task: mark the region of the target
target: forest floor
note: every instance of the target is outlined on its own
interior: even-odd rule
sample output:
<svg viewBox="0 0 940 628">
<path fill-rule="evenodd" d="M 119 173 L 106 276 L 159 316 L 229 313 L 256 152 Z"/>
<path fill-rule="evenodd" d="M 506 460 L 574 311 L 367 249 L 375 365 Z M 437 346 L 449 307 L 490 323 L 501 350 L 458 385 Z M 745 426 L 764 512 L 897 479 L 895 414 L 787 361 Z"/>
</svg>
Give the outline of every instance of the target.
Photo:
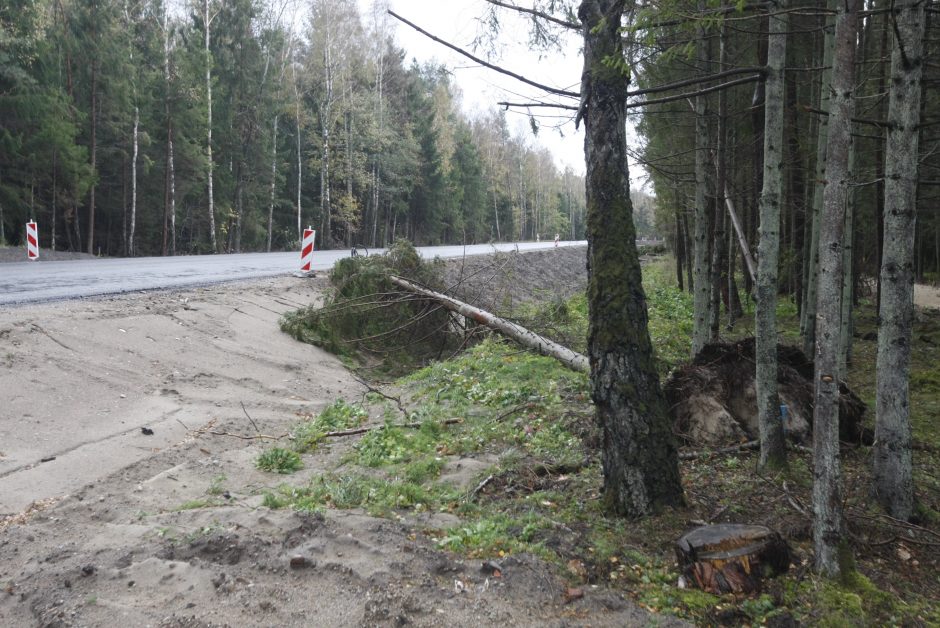
<svg viewBox="0 0 940 628">
<path fill-rule="evenodd" d="M 871 506 L 867 489 L 869 448 L 843 449 L 849 526 L 861 576 L 842 586 L 820 581 L 812 575 L 809 517 L 811 462 L 805 454 L 794 454 L 789 472 L 766 477 L 754 474 L 754 453 L 706 457 L 681 463 L 688 507 L 635 522 L 607 517 L 601 508 L 599 463 L 586 378 L 496 339 L 398 381 L 365 385 L 334 356 L 294 341 L 277 329 L 281 314 L 321 298 L 327 281 L 281 278 L 226 286 L 0 310 L 0 397 L 11 401 L 0 410 L 0 504 L 0 590 L 0 625 L 197 627 L 290 625 L 433 626 L 596 626 L 708 624 L 741 625 L 927 625 L 940 623 L 940 514 L 940 383 L 934 369 L 940 338 L 940 312 L 919 310 L 912 380 L 918 496 L 923 510 L 917 527 L 890 521 Z M 584 299 L 565 300 L 585 287 L 583 248 L 448 262 L 447 279 L 490 309 L 519 311 L 524 318 L 583 351 Z M 672 546 L 685 529 L 699 521 L 763 523 L 781 531 L 795 551 L 794 568 L 758 596 L 714 596 L 678 587 Z M 672 286 L 668 261 L 646 267 L 651 332 L 663 373 L 687 354 L 691 300 Z M 874 397 L 874 315 L 861 310 L 851 384 L 871 407 Z M 76 429 L 89 431 L 82 444 L 44 463 L 41 443 Z M 8 437 L 12 421 L 35 421 L 19 441 Z M 783 335 L 792 342 L 793 309 L 783 303 Z M 350 429 L 367 430 L 358 434 L 327 436 Z M 735 333 L 748 333 L 746 318 Z"/>
</svg>

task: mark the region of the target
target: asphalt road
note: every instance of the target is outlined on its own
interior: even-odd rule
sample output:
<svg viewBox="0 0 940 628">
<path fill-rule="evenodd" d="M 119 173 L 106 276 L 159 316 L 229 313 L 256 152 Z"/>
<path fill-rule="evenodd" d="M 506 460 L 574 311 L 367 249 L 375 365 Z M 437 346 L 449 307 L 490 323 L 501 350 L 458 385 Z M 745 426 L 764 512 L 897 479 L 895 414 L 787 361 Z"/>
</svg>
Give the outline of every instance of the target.
<svg viewBox="0 0 940 628">
<path fill-rule="evenodd" d="M 282 275 L 298 272 L 300 264 L 298 252 L 286 253 L 259 253 L 195 256 L 92 259 L 46 262 L 21 262 L 0 264 L 0 305 L 11 305 L 153 290 L 179 288 Z M 552 248 L 553 242 L 530 242 L 459 246 L 422 247 L 418 249 L 422 256 L 448 258 L 492 253 L 494 249 L 502 251 L 518 250 L 522 251 Z M 315 251 L 312 265 L 315 272 L 332 268 L 336 261 L 350 255 L 350 250 Z M 561 242 L 560 246 L 585 246 L 585 241 Z"/>
</svg>

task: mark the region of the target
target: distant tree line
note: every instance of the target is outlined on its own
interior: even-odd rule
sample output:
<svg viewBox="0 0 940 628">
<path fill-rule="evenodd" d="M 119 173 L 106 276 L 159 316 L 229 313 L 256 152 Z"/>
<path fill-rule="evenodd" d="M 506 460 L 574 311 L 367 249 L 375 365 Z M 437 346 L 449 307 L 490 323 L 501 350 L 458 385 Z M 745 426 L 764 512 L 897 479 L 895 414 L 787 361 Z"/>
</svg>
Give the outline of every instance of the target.
<svg viewBox="0 0 940 628">
<path fill-rule="evenodd" d="M 111 255 L 160 255 L 288 249 L 297 245 L 302 227 L 314 225 L 319 247 L 384 246 L 400 236 L 419 244 L 466 243 L 545 237 L 584 237 L 584 180 L 572 170 L 559 171 L 547 149 L 533 148 L 526 134 L 511 132 L 504 114 L 495 110 L 468 116 L 460 111 L 460 95 L 446 67 L 406 63 L 406 53 L 395 45 L 381 1 L 364 18 L 353 0 L 313 0 L 302 28 L 292 29 L 288 5 L 272 0 L 190 0 L 173 7 L 164 0 L 11 0 L 0 5 L 0 242 L 21 244 L 26 220 L 39 221 L 41 246 Z"/>
</svg>

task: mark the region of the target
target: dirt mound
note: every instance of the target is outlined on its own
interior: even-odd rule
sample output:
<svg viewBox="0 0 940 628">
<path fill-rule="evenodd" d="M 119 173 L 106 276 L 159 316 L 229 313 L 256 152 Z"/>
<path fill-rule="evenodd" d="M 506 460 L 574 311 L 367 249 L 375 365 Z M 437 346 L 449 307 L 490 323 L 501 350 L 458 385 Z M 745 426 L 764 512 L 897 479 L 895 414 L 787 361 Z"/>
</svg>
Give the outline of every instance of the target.
<svg viewBox="0 0 940 628">
<path fill-rule="evenodd" d="M 488 311 L 505 314 L 524 304 L 565 299 L 585 290 L 587 282 L 586 247 L 564 247 L 528 252 L 497 253 L 491 256 L 478 256 L 446 260 L 444 278 L 448 288 L 448 293 Z"/>
<path fill-rule="evenodd" d="M 664 389 L 674 420 L 675 432 L 688 443 L 710 445 L 731 444 L 759 437 L 754 367 L 755 343 L 752 337 L 732 343 L 712 343 L 705 346 L 692 362 L 675 370 L 664 384 Z M 800 349 L 780 344 L 778 348 L 778 393 L 781 405 L 787 406 L 784 427 L 789 440 L 800 443 L 812 442 L 813 392 L 813 363 Z M 840 383 L 840 439 L 849 442 L 859 442 L 870 437 L 860 425 L 867 406 L 845 384 Z"/>
</svg>

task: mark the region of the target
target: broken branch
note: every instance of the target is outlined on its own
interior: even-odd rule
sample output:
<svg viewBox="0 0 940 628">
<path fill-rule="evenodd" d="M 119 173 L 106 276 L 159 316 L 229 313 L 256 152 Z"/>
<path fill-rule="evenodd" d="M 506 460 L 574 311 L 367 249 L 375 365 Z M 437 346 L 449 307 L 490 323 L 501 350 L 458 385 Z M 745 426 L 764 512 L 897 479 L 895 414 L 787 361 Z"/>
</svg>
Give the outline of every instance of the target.
<svg viewBox="0 0 940 628">
<path fill-rule="evenodd" d="M 519 325 L 441 293 L 433 291 L 401 278 L 393 275 L 388 278 L 397 286 L 441 303 L 444 307 L 478 323 L 494 329 L 542 355 L 555 358 L 571 370 L 586 373 L 590 371 L 589 361 L 587 357 L 539 335 Z"/>
</svg>

